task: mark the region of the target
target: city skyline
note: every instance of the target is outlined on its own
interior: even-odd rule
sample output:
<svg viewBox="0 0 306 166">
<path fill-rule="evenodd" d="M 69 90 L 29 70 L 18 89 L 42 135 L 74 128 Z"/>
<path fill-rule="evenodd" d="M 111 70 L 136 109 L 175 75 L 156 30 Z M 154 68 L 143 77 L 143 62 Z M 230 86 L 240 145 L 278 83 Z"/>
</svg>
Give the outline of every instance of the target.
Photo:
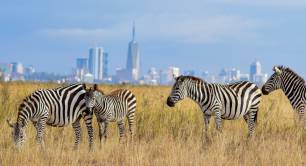
<svg viewBox="0 0 306 166">
<path fill-rule="evenodd" d="M 306 50 L 306 35 L 304 31 L 306 23 L 302 21 L 306 14 L 306 3 L 296 0 L 290 2 L 269 0 L 252 2 L 232 1 L 201 1 L 197 0 L 176 2 L 172 0 L 165 2 L 158 0 L 153 2 L 131 1 L 127 2 L 123 1 L 103 2 L 95 0 L 91 2 L 73 1 L 74 2 L 64 1 L 43 2 L 30 0 L 22 3 L 15 1 L 1 2 L 0 9 L 1 30 L 0 49 L 0 62 L 22 62 L 25 66 L 34 65 L 37 71 L 44 71 L 65 74 L 70 74 L 72 69 L 75 65 L 74 59 L 87 56 L 89 48 L 96 45 L 102 46 L 109 54 L 110 74 L 115 74 L 117 67 L 125 68 L 125 64 L 127 44 L 130 39 L 130 25 L 134 19 L 137 24 L 137 40 L 140 44 L 141 63 L 142 73 L 146 72 L 152 67 L 166 70 L 168 66 L 176 66 L 183 70 L 202 71 L 207 70 L 217 74 L 222 67 L 234 67 L 239 68 L 243 71 L 248 71 L 249 63 L 257 59 L 262 62 L 263 70 L 271 74 L 273 65 L 284 65 L 290 67 L 305 78 L 306 72 L 304 65 Z M 72 6 L 66 9 L 67 4 Z M 87 8 L 93 9 L 88 12 Z"/>
<path fill-rule="evenodd" d="M 174 76 L 185 75 L 195 76 L 201 78 L 210 83 L 221 83 L 225 84 L 240 81 L 250 81 L 260 86 L 264 84 L 268 80 L 269 75 L 263 71 L 261 63 L 257 60 L 251 63 L 249 67 L 249 73 L 242 71 L 238 68 L 221 68 L 218 74 L 211 73 L 207 70 L 198 72 L 194 70 L 182 70 L 179 68 L 174 66 L 170 66 L 166 69 L 159 69 L 152 67 L 143 75 L 137 80 L 133 80 L 130 76 L 129 70 L 123 69 L 118 69 L 115 75 L 108 75 L 107 70 L 108 72 L 108 54 L 103 51 L 103 59 L 98 60 L 104 65 L 102 66 L 94 66 L 94 68 L 103 68 L 103 79 L 95 79 L 89 66 L 93 65 L 88 62 L 88 59 L 92 58 L 92 50 L 104 50 L 100 47 L 95 47 L 90 49 L 89 50 L 89 58 L 77 58 L 75 63 L 76 67 L 72 74 L 66 76 L 42 72 L 37 72 L 33 66 L 24 66 L 21 62 L 4 63 L 0 63 L 0 80 L 7 81 L 31 81 L 48 82 L 50 81 L 60 83 L 71 83 L 75 82 L 116 84 L 121 83 L 141 84 L 154 85 L 169 85 L 173 84 Z"/>
</svg>

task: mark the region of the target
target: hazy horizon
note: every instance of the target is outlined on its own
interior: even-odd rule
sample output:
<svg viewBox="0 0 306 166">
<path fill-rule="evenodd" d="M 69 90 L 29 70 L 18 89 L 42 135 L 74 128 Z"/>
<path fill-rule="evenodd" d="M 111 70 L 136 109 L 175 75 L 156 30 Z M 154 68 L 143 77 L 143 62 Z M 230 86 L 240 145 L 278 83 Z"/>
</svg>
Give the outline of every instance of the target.
<svg viewBox="0 0 306 166">
<path fill-rule="evenodd" d="M 115 68 L 126 66 L 128 43 L 131 39 L 132 31 L 132 21 L 136 22 L 136 40 L 139 44 L 140 50 L 142 75 L 151 67 L 155 67 L 159 69 L 165 69 L 169 66 L 176 66 L 184 70 L 194 70 L 198 73 L 207 70 L 213 73 L 218 73 L 220 69 L 234 67 L 239 69 L 244 73 L 249 71 L 249 65 L 256 59 L 260 61 L 264 72 L 271 73 L 273 65 L 283 65 L 288 66 L 305 78 L 306 74 L 305 62 L 306 58 L 306 21 L 306 1 L 298 0 L 287 1 L 283 0 L 260 0 L 256 1 L 226 0 L 214 0 L 204 1 L 200 0 L 178 1 L 171 0 L 167 1 L 156 0 L 152 1 L 126 1 L 122 0 L 108 1 L 95 0 L 91 1 L 62 1 L 56 0 L 47 2 L 31 0 L 27 1 L 10 1 L 0 2 L 0 62 L 21 62 L 25 65 L 33 65 L 37 70 L 65 74 L 71 73 L 76 64 L 76 58 L 88 57 L 88 48 L 101 45 L 109 54 L 109 63 L 110 73 L 114 74 Z"/>
</svg>

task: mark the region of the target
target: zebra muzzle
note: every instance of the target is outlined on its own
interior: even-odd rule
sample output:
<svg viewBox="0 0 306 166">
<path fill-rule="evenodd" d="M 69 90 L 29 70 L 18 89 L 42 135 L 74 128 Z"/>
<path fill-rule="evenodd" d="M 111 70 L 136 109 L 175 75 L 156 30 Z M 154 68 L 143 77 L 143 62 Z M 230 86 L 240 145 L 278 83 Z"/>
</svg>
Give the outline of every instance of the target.
<svg viewBox="0 0 306 166">
<path fill-rule="evenodd" d="M 262 94 L 266 95 L 270 94 L 269 93 L 263 85 L 261 92 L 262 90 Z"/>
<path fill-rule="evenodd" d="M 174 107 L 175 105 L 175 104 L 171 99 L 169 96 L 167 100 L 167 105 L 170 107 Z"/>
</svg>

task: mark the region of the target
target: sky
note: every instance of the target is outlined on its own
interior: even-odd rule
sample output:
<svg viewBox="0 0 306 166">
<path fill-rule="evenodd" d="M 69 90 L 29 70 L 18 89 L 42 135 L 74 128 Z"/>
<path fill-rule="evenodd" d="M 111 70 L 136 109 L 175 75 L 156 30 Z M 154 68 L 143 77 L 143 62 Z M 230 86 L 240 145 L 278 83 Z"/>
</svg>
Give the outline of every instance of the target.
<svg viewBox="0 0 306 166">
<path fill-rule="evenodd" d="M 47 1 L 33 0 L 22 1 L 12 0 L 0 0 L 0 62 L 22 62 L 25 66 L 32 65 L 39 71 L 44 71 L 65 74 L 69 74 L 76 65 L 76 58 L 87 57 L 89 47 L 102 46 L 109 54 L 110 71 L 113 75 L 117 67 L 125 67 L 127 55 L 128 43 L 131 39 L 133 20 L 136 25 L 136 38 L 140 48 L 142 73 L 146 73 L 151 66 L 160 69 L 165 69 L 169 66 L 176 66 L 184 70 L 194 70 L 198 73 L 207 70 L 211 73 L 217 74 L 223 68 L 237 67 L 244 73 L 249 71 L 249 65 L 255 60 L 260 60 L 264 72 L 271 73 L 273 65 L 286 65 L 306 78 L 306 0 L 300 0 L 204 0 L 99 0 L 51 0 Z"/>
</svg>

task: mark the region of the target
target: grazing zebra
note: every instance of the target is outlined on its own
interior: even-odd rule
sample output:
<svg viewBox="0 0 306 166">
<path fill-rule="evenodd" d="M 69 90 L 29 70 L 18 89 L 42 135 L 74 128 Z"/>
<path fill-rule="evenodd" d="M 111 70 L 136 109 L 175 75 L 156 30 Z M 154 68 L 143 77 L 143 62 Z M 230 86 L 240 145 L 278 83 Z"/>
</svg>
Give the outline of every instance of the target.
<svg viewBox="0 0 306 166">
<path fill-rule="evenodd" d="M 177 102 L 187 97 L 198 103 L 200 107 L 203 112 L 205 128 L 205 133 L 207 133 L 209 122 L 212 115 L 215 115 L 216 128 L 221 131 L 222 119 L 231 120 L 237 119 L 243 116 L 248 125 L 249 136 L 253 136 L 257 115 L 258 107 L 261 100 L 261 91 L 255 84 L 245 81 L 235 83 L 227 85 L 216 84 L 212 84 L 208 83 L 203 80 L 196 77 L 190 76 L 180 76 L 175 79 L 175 83 L 172 88 L 171 94 L 169 96 L 167 100 L 167 106 L 174 107 Z"/>
<path fill-rule="evenodd" d="M 102 136 L 106 141 L 108 133 L 107 128 L 109 122 L 117 122 L 118 128 L 119 128 L 120 142 L 125 135 L 125 117 L 127 118 L 129 126 L 129 130 L 131 135 L 131 141 L 133 138 L 135 127 L 135 121 L 136 101 L 136 97 L 131 91 L 123 89 L 118 90 L 114 91 L 107 95 L 105 95 L 101 90 L 100 91 L 95 83 L 92 90 L 91 87 L 87 92 L 85 96 L 86 103 L 87 107 L 92 109 L 96 116 L 99 126 L 99 137 L 101 142 Z"/>
<path fill-rule="evenodd" d="M 55 89 L 45 89 L 37 90 L 25 98 L 20 106 L 18 111 L 17 122 L 12 124 L 8 119 L 7 121 L 9 126 L 13 128 L 13 138 L 15 145 L 19 148 L 23 144 L 25 135 L 25 128 L 29 120 L 32 122 L 37 131 L 36 140 L 40 145 L 44 146 L 43 138 L 45 126 L 46 124 L 51 126 L 58 127 L 62 127 L 72 123 L 73 128 L 75 132 L 75 148 L 77 148 L 80 142 L 81 134 L 80 119 L 83 118 L 86 124 L 88 132 L 89 138 L 89 146 L 91 149 L 93 142 L 92 113 L 87 109 L 85 101 L 84 96 L 86 92 L 86 88 L 85 84 L 75 84 L 67 86 L 57 88 Z"/>
<path fill-rule="evenodd" d="M 274 73 L 268 80 L 264 85 L 262 88 L 263 95 L 267 95 L 273 91 L 278 89 L 282 89 L 282 90 L 285 94 L 289 100 L 293 108 L 297 111 L 298 111 L 300 120 L 302 121 L 304 117 L 306 104 L 306 87 L 304 79 L 297 74 L 289 68 L 287 68 L 283 66 L 275 66 L 273 69 Z M 306 129 L 306 119 L 305 122 L 304 128 Z"/>
</svg>

